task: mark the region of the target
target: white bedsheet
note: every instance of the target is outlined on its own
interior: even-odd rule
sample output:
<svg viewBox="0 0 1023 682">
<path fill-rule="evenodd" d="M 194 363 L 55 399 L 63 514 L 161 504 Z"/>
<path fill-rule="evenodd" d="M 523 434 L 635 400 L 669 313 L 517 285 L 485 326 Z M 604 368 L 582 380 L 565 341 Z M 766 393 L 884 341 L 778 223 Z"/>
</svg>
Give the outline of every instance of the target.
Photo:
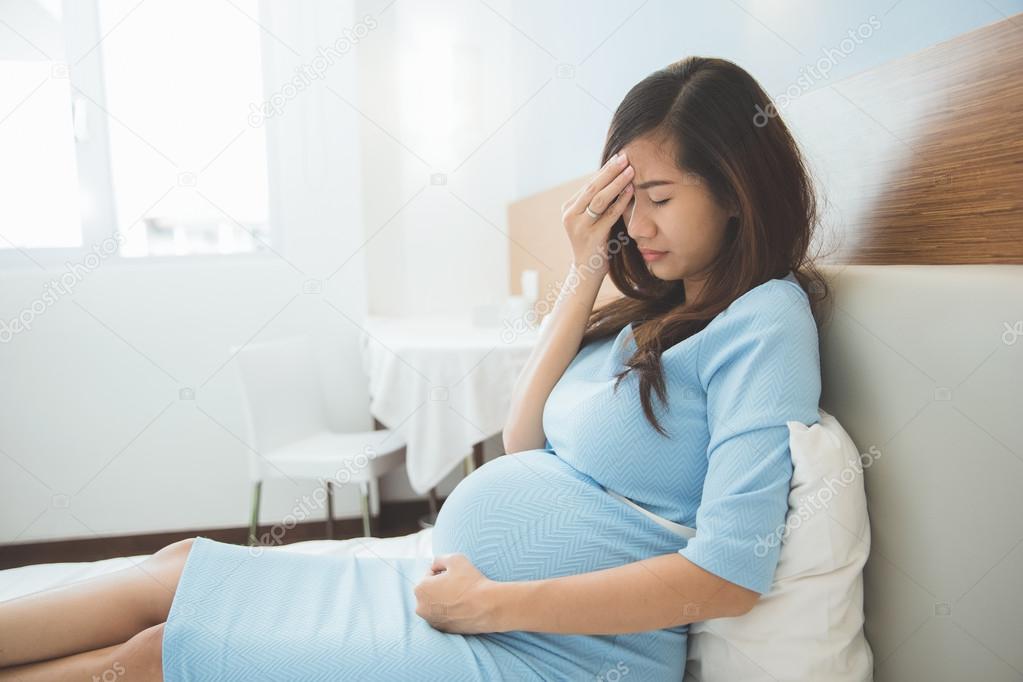
<svg viewBox="0 0 1023 682">
<path fill-rule="evenodd" d="M 133 565 L 147 558 L 150 555 L 137 555 L 130 557 L 121 557 L 89 562 L 54 563 L 26 566 L 0 571 L 0 601 L 78 581 Z M 376 556 L 386 558 L 419 557 L 432 556 L 431 534 L 432 530 L 428 528 L 409 535 L 390 538 L 356 538 L 345 540 L 315 540 L 264 548 L 268 551 L 283 551 L 313 554 Z"/>
</svg>

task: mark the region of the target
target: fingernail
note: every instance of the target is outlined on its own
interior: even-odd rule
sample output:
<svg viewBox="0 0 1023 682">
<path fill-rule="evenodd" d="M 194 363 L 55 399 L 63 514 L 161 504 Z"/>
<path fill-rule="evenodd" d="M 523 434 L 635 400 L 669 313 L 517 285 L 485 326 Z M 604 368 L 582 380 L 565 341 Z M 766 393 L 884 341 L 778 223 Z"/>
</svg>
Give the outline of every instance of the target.
<svg viewBox="0 0 1023 682">
<path fill-rule="evenodd" d="M 611 161 L 613 163 L 618 163 L 619 161 L 620 154 L 617 153 L 612 156 Z"/>
</svg>

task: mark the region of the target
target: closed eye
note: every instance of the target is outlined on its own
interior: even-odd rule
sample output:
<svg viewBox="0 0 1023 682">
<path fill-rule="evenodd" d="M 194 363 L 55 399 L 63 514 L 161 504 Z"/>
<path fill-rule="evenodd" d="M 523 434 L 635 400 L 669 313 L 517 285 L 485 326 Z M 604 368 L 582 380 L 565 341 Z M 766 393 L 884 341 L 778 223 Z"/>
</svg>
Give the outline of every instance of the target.
<svg viewBox="0 0 1023 682">
<path fill-rule="evenodd" d="M 651 200 L 651 203 L 656 206 L 661 206 L 667 203 L 670 199 L 670 197 L 660 201 Z M 635 202 L 634 198 L 630 200 L 627 205 L 627 210 L 629 210 Z"/>
</svg>

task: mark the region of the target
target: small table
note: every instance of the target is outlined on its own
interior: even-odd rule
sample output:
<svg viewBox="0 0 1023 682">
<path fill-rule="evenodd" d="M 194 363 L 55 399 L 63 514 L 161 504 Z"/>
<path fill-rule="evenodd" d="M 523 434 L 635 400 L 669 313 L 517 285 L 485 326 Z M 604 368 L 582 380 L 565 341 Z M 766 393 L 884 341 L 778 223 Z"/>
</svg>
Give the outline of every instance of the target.
<svg viewBox="0 0 1023 682">
<path fill-rule="evenodd" d="M 485 327 L 474 325 L 468 318 L 422 317 L 401 318 L 370 316 L 366 320 L 361 338 L 362 359 L 369 377 L 370 411 L 377 423 L 393 429 L 406 439 L 406 468 L 410 485 L 416 493 L 430 495 L 432 518 L 436 510 L 436 485 L 461 462 L 467 475 L 482 464 L 482 442 L 503 430 L 514 384 L 538 340 L 539 331 L 525 325 Z"/>
</svg>

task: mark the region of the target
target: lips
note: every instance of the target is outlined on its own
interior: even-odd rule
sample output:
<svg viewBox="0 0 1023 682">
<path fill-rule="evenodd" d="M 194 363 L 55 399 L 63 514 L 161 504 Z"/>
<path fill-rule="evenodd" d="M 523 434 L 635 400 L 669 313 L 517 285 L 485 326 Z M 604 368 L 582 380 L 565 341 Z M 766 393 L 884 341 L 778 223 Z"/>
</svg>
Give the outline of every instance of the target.
<svg viewBox="0 0 1023 682">
<path fill-rule="evenodd" d="M 650 249 L 643 249 L 639 249 L 639 250 L 643 259 L 648 262 L 656 260 L 664 256 L 668 252 L 664 251 L 658 251 Z"/>
</svg>

